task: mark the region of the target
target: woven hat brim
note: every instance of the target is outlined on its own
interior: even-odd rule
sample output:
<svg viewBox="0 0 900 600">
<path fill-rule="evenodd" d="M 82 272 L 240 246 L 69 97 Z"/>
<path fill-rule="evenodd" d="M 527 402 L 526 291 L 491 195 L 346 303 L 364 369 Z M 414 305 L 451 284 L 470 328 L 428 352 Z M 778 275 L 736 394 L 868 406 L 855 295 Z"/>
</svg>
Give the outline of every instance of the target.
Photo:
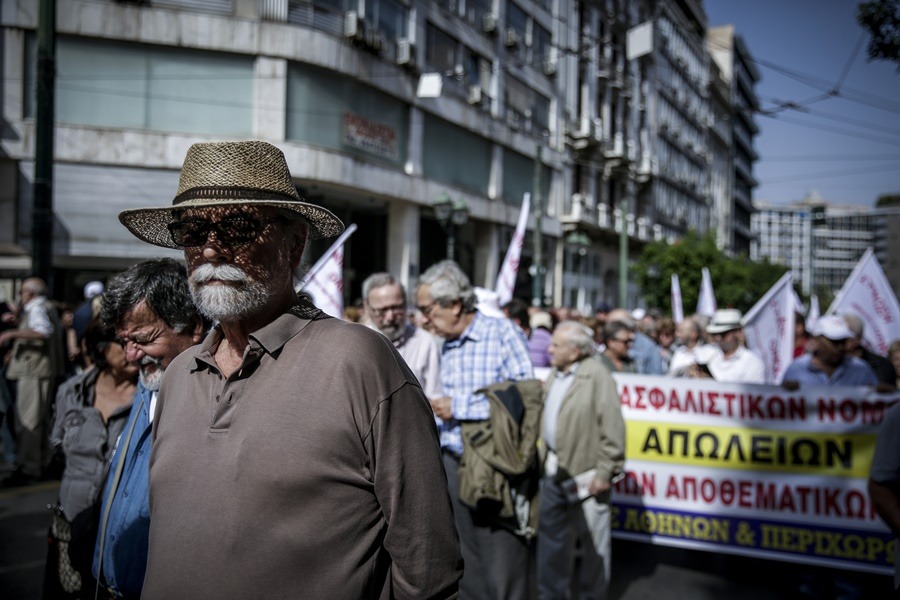
<svg viewBox="0 0 900 600">
<path fill-rule="evenodd" d="M 333 213 L 320 206 L 300 201 L 233 199 L 219 201 L 205 200 L 186 201 L 173 207 L 141 208 L 124 210 L 119 215 L 120 222 L 136 237 L 150 244 L 171 249 L 182 249 L 174 244 L 170 236 L 168 225 L 177 219 L 176 213 L 191 208 L 200 208 L 226 206 L 263 206 L 286 210 L 301 215 L 309 224 L 308 239 L 316 239 L 337 236 L 344 230 L 344 225 Z"/>
</svg>

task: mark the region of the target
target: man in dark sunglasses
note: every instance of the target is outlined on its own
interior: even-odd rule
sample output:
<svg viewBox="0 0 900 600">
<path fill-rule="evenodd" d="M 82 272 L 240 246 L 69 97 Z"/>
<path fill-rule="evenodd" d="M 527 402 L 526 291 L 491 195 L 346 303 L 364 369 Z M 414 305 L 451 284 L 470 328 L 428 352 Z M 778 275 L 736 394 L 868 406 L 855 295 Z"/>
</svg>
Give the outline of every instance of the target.
<svg viewBox="0 0 900 600">
<path fill-rule="evenodd" d="M 119 218 L 137 236 L 153 244 L 184 250 L 192 296 L 201 313 L 218 323 L 203 342 L 174 359 L 160 388 L 150 471 L 150 539 L 146 578 L 141 597 L 147 600 L 178 598 L 455 598 L 463 567 L 432 412 L 417 380 L 391 343 L 376 331 L 329 317 L 295 291 L 297 270 L 308 238 L 330 237 L 342 232 L 343 224 L 328 210 L 299 198 L 282 151 L 264 142 L 195 143 L 188 152 L 173 207 L 125 211 Z"/>
</svg>

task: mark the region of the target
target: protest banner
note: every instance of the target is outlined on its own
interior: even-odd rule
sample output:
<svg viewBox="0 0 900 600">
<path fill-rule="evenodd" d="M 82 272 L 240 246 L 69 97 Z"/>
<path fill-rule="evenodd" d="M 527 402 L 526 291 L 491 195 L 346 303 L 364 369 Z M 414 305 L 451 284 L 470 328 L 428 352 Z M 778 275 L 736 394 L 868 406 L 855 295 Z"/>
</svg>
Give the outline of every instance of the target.
<svg viewBox="0 0 900 600">
<path fill-rule="evenodd" d="M 345 241 L 358 227 L 352 223 L 339 237 L 308 272 L 298 288 L 298 291 L 303 291 L 310 294 L 315 305 L 329 315 L 339 319 L 343 319 L 343 249 Z"/>
<path fill-rule="evenodd" d="M 893 536 L 877 516 L 865 490 L 878 429 L 886 410 L 900 400 L 900 394 L 880 395 L 865 387 L 806 387 L 792 392 L 777 386 L 717 383 L 713 381 L 657 377 L 616 373 L 615 377 L 627 430 L 625 476 L 614 485 L 612 520 L 614 537 L 666 545 L 883 574 L 891 574 L 895 547 Z"/>
<path fill-rule="evenodd" d="M 530 208 L 530 193 L 526 192 L 523 197 L 518 223 L 501 267 L 495 288 L 500 306 L 509 302 L 513 297 L 518 270 Z M 540 214 L 536 218 L 540 218 Z"/>
<path fill-rule="evenodd" d="M 766 383 L 780 384 L 787 367 L 793 361 L 795 312 L 797 305 L 796 294 L 792 285 L 792 276 L 789 271 L 779 279 L 773 286 L 751 309 L 743 319 L 744 334 L 748 348 L 756 353 L 762 359 L 765 366 Z"/>
<path fill-rule="evenodd" d="M 708 268 L 703 267 L 701 284 L 696 311 L 697 314 L 712 317 L 715 313 L 717 309 L 717 304 L 715 298 L 711 276 Z"/>
<path fill-rule="evenodd" d="M 855 314 L 861 318 L 864 324 L 863 344 L 875 353 L 886 356 L 890 345 L 894 340 L 900 339 L 900 305 L 895 294 L 871 248 L 865 252 L 833 301 L 826 314 Z"/>
</svg>

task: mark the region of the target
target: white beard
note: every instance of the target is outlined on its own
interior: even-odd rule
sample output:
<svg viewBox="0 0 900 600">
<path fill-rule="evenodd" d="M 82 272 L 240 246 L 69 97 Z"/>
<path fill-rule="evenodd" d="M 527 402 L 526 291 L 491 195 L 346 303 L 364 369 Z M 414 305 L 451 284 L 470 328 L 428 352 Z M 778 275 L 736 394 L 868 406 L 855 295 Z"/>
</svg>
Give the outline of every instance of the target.
<svg viewBox="0 0 900 600">
<path fill-rule="evenodd" d="M 141 367 L 139 373 L 139 380 L 144 387 L 151 391 L 158 391 L 160 387 L 164 372 L 163 368 L 160 361 L 149 356 L 145 356 L 141 361 Z M 143 367 L 149 364 L 155 365 L 156 369 L 147 373 Z"/>
<path fill-rule="evenodd" d="M 193 299 L 199 311 L 213 321 L 231 321 L 254 314 L 267 302 L 271 295 L 271 289 L 263 282 L 251 282 L 249 276 L 241 269 L 232 265 L 214 266 L 210 264 L 203 264 L 196 268 L 190 276 L 190 288 Z M 237 286 L 219 284 L 210 286 L 205 284 L 213 279 L 237 283 Z"/>
</svg>

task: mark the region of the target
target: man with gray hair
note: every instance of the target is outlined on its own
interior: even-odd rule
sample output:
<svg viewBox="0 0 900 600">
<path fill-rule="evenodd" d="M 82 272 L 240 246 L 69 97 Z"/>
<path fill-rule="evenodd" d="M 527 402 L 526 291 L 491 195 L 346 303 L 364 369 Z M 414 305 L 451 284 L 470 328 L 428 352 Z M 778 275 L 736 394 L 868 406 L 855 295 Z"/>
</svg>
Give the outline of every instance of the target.
<svg viewBox="0 0 900 600">
<path fill-rule="evenodd" d="M 158 258 L 138 263 L 112 279 L 101 306 L 100 320 L 114 329 L 125 350 L 126 359 L 140 367 L 139 383 L 132 408 L 108 471 L 102 498 L 98 538 L 95 548 L 92 573 L 105 597 L 140 598 L 147 562 L 149 534 L 149 470 L 152 442 L 151 434 L 159 391 L 166 369 L 179 354 L 201 341 L 206 328 L 204 320 L 192 300 L 185 265 L 171 258 Z"/>
<path fill-rule="evenodd" d="M 440 370 L 444 395 L 430 400 L 437 420 L 443 457 L 465 568 L 459 595 L 467 599 L 528 598 L 528 549 L 526 541 L 512 532 L 518 527 L 489 515 L 482 509 L 462 504 L 459 497 L 459 470 L 463 447 L 460 421 L 486 421 L 491 414 L 487 396 L 475 392 L 491 384 L 506 381 L 519 381 L 533 378 L 533 370 L 524 334 L 509 319 L 490 317 L 476 310 L 476 294 L 468 278 L 454 261 L 446 260 L 433 265 L 421 275 L 416 295 L 417 307 L 424 326 L 443 339 Z"/>
<path fill-rule="evenodd" d="M 542 479 L 538 533 L 538 589 L 540 598 L 566 598 L 572 587 L 573 548 L 570 540 L 578 538 L 582 551 L 578 597 L 601 599 L 608 597 L 611 563 L 610 522 L 610 500 L 612 483 L 622 473 L 625 455 L 625 428 L 616 386 L 609 370 L 595 358 L 592 330 L 572 320 L 557 325 L 549 348 L 553 370 L 547 382 L 542 431 L 544 462 L 544 475 Z"/>
<path fill-rule="evenodd" d="M 418 380 L 427 398 L 435 398 L 441 395 L 439 363 L 440 358 L 438 346 L 433 335 L 409 322 L 407 315 L 407 304 L 405 288 L 394 276 L 386 272 L 380 272 L 371 275 L 364 280 L 362 287 L 365 312 L 369 326 L 379 331 L 389 339 L 406 362 Z"/>
</svg>

